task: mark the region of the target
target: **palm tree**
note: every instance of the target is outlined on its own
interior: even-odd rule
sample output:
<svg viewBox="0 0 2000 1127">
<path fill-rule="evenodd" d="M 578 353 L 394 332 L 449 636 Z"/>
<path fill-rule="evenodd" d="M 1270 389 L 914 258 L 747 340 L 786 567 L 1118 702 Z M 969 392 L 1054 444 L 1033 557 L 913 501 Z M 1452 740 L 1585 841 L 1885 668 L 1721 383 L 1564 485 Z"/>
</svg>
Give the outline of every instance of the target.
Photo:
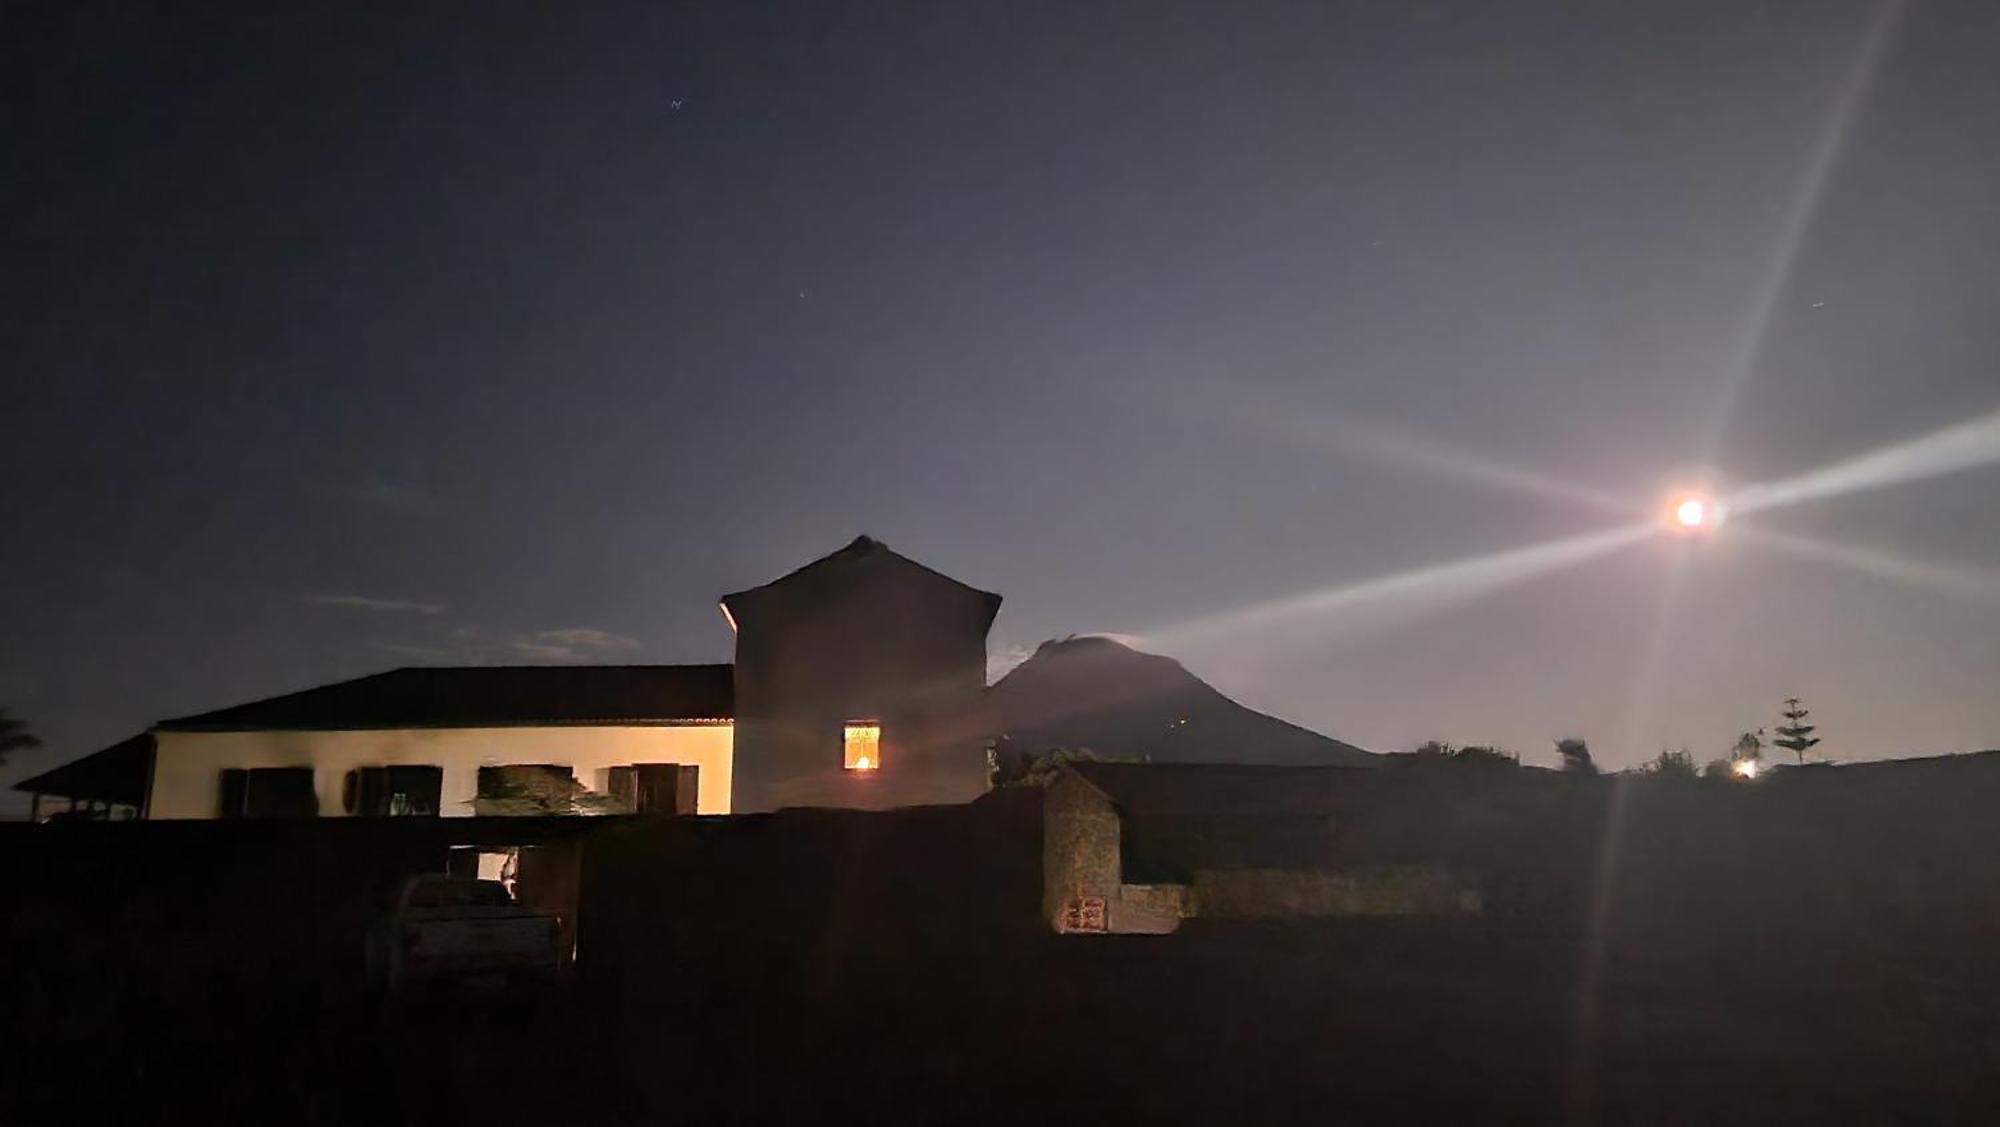
<svg viewBox="0 0 2000 1127">
<path fill-rule="evenodd" d="M 0 764 L 5 764 L 9 752 L 35 748 L 41 746 L 42 741 L 28 730 L 25 721 L 11 716 L 7 708 L 0 706 Z"/>
</svg>

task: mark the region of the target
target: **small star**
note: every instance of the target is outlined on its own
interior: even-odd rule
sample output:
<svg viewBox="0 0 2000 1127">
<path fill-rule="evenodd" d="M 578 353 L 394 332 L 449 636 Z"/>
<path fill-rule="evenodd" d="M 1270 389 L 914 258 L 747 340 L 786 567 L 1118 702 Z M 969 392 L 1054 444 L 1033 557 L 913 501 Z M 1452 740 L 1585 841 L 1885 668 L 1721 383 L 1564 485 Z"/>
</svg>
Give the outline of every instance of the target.
<svg viewBox="0 0 2000 1127">
<path fill-rule="evenodd" d="M 807 296 L 807 292 L 803 290 L 798 291 L 798 298 L 801 300 L 805 300 Z"/>
</svg>

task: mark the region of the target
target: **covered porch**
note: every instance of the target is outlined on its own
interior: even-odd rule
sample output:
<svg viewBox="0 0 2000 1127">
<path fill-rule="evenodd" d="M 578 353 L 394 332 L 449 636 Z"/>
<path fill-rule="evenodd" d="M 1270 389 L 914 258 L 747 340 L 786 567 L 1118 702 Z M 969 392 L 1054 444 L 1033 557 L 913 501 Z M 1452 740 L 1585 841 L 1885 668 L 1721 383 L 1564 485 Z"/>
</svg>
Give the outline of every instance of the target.
<svg viewBox="0 0 2000 1127">
<path fill-rule="evenodd" d="M 13 788 L 31 795 L 31 821 L 66 820 L 132 820 L 143 814 L 155 750 L 154 737 L 149 733 L 138 735 L 93 754 L 16 783 Z"/>
</svg>

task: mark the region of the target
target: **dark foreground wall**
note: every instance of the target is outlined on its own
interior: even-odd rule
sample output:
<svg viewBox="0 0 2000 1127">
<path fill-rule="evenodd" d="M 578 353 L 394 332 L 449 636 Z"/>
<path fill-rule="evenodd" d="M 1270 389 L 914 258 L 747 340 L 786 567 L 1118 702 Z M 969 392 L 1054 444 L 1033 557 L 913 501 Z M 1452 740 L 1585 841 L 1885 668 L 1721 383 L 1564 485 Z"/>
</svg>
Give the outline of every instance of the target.
<svg viewBox="0 0 2000 1127">
<path fill-rule="evenodd" d="M 183 1102 L 198 1108 L 239 1099 L 248 1118 L 286 1117 L 296 1109 L 307 1069 L 339 1069 L 365 998 L 363 936 L 407 876 L 444 870 L 453 846 L 522 846 L 543 851 L 544 869 L 573 869 L 580 835 L 591 828 L 574 819 L 536 818 L 79 822 L 0 826 L 0 1016 L 0 1088 L 16 1115 L 0 1109 L 0 1123 L 128 1117 L 150 1122 Z"/>
<path fill-rule="evenodd" d="M 998 1122 L 1017 1117 L 1168 1120 L 1375 1118 L 1762 1122 L 1976 1114 L 2000 1091 L 2000 756 L 1788 774 L 1754 787 L 1664 779 L 1584 780 L 1536 772 L 1418 772 L 1383 781 L 1338 848 L 1354 864 L 1428 856 L 1476 874 L 1489 900 L 1479 920 L 1190 921 L 1173 937 L 1055 937 L 1035 923 L 1039 868 L 1023 860 L 1038 835 L 1038 803 L 1004 792 L 970 807 L 868 815 L 827 811 L 617 831 L 588 844 L 583 971 L 645 1077 L 630 1110 L 669 1106 L 783 1119 L 826 1117 L 833 1108 Z"/>
<path fill-rule="evenodd" d="M 159 888 L 114 909 L 7 921 L 9 991 L 53 967 L 24 1010 L 5 1010 L 16 1075 L 4 1090 L 50 1107 L 115 1109 L 142 1098 L 225 1119 L 535 1122 L 920 1120 L 925 1121 L 1581 1121 L 1662 1122 L 1994 1121 L 2000 1077 L 2000 756 L 1791 774 L 1749 787 L 1656 780 L 1576 780 L 1534 772 L 1410 776 L 1343 843 L 1356 859 L 1425 850 L 1481 873 L 1489 906 L 1478 920 L 1191 921 L 1171 937 L 1052 936 L 1038 924 L 1040 794 L 1005 791 L 968 807 L 595 824 L 584 843 L 578 995 L 530 1016 L 467 1006 L 372 1017 L 292 952 L 311 949 L 317 924 L 298 923 L 272 943 L 276 904 L 251 912 L 258 929 L 200 933 L 243 965 L 159 956 L 188 946 L 198 912 L 165 907 L 188 897 L 227 915 L 272 879 L 265 864 L 174 852 L 140 834 L 154 856 L 138 865 Z M 14 888 L 23 911 L 45 912 L 48 868 Z M 293 983 L 245 1002 L 243 985 Z"/>
</svg>

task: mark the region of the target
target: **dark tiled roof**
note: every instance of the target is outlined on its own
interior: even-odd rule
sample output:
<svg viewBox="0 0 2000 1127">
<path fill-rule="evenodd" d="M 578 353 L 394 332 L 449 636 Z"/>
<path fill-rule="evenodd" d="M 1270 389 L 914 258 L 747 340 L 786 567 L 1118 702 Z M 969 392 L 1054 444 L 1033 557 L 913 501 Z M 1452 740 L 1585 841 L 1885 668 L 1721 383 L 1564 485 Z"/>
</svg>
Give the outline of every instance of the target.
<svg viewBox="0 0 2000 1127">
<path fill-rule="evenodd" d="M 729 664 L 665 666 L 555 666 L 409 667 L 161 723 L 161 730 L 341 730 L 598 724 L 732 719 L 734 714 L 732 668 Z"/>
<path fill-rule="evenodd" d="M 137 806 L 144 802 L 154 746 L 151 734 L 141 734 L 97 752 L 17 783 L 12 788 L 24 792 Z"/>
</svg>

